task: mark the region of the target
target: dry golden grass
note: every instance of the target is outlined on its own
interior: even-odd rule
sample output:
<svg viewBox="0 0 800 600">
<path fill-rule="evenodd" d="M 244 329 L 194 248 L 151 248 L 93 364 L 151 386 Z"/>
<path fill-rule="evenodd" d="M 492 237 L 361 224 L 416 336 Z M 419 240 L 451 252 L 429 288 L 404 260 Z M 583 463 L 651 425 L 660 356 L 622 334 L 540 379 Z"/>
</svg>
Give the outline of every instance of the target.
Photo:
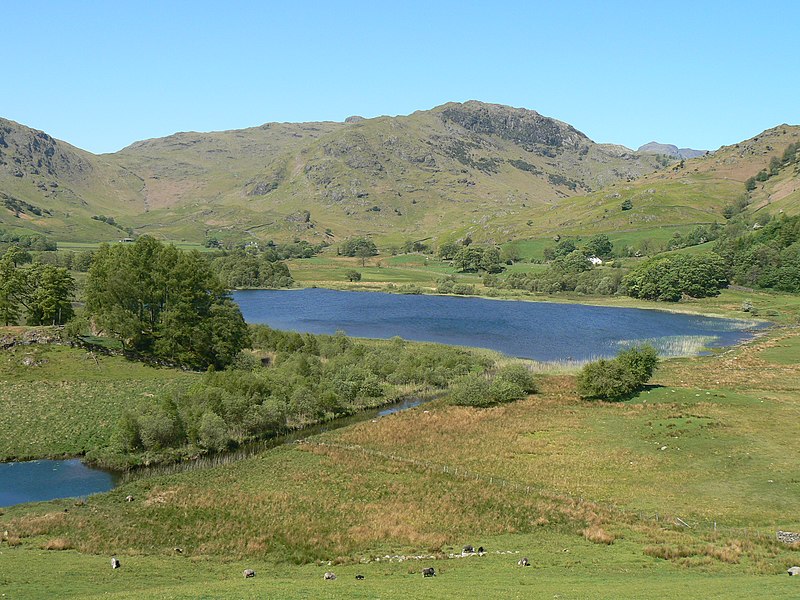
<svg viewBox="0 0 800 600">
<path fill-rule="evenodd" d="M 601 544 L 611 545 L 616 538 L 613 534 L 609 533 L 602 528 L 596 525 L 591 525 L 591 526 L 583 530 L 582 534 L 584 538 L 594 543 Z"/>
<path fill-rule="evenodd" d="M 58 538 L 50 539 L 42 546 L 42 549 L 60 551 L 67 550 L 75 548 L 68 539 L 63 537 Z"/>
</svg>

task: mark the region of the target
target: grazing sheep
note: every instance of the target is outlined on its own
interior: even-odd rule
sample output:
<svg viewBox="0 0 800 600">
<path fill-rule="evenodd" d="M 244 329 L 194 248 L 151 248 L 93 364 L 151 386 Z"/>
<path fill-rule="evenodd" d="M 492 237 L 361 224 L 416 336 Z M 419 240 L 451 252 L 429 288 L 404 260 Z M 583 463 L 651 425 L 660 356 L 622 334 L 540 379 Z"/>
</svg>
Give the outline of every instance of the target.
<svg viewBox="0 0 800 600">
<path fill-rule="evenodd" d="M 530 566 L 530 563 L 527 557 L 525 557 L 520 560 L 519 560 L 517 564 L 524 567 Z"/>
<path fill-rule="evenodd" d="M 254 570 L 250 569 L 244 569 L 243 574 L 244 578 L 250 578 L 255 577 L 256 574 Z"/>
<path fill-rule="evenodd" d="M 431 567 L 429 567 L 422 570 L 422 573 L 424 577 L 431 577 L 436 576 L 435 568 Z"/>
<path fill-rule="evenodd" d="M 474 549 L 473 546 L 469 545 L 468 545 L 463 548 L 463 553 L 465 554 L 469 554 L 474 553 Z"/>
<path fill-rule="evenodd" d="M 176 553 L 181 554 L 183 553 L 183 549 L 179 547 L 175 547 L 174 550 Z"/>
<path fill-rule="evenodd" d="M 796 566 L 794 566 L 787 569 L 787 573 L 791 576 L 795 576 L 800 575 L 800 567 Z"/>
<path fill-rule="evenodd" d="M 355 577 L 356 580 L 364 580 L 365 578 L 365 576 L 361 574 L 357 574 Z"/>
<path fill-rule="evenodd" d="M 115 557 L 111 557 L 111 563 L 112 569 L 116 569 L 120 568 L 121 564 L 119 560 Z"/>
<path fill-rule="evenodd" d="M 335 574 L 332 572 L 326 572 L 324 575 L 324 579 L 327 580 L 334 580 L 337 578 Z"/>
<path fill-rule="evenodd" d="M 480 555 L 481 554 L 485 553 L 485 550 L 483 546 L 480 546 L 477 551 Z"/>
</svg>

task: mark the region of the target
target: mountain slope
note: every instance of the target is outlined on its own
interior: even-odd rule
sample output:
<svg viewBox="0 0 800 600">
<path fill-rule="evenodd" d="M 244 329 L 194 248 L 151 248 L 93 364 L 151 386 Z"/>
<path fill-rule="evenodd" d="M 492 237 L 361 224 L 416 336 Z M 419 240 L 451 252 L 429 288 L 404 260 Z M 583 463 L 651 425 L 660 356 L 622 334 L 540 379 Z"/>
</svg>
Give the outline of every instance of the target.
<svg viewBox="0 0 800 600">
<path fill-rule="evenodd" d="M 113 216 L 119 225 L 173 240 L 201 241 L 208 236 L 230 239 L 337 241 L 352 235 L 373 235 L 383 245 L 410 239 L 457 237 L 470 234 L 474 239 L 499 242 L 566 232 L 638 230 L 722 220 L 722 208 L 745 195 L 744 184 L 798 138 L 798 127 L 781 126 L 746 141 L 697 158 L 671 163 L 663 153 L 635 152 L 621 146 L 597 144 L 570 125 L 524 109 L 471 101 L 449 104 L 399 117 L 353 118 L 344 123 L 271 123 L 249 129 L 206 133 L 179 133 L 168 137 L 137 142 L 117 153 L 96 156 L 11 121 L 0 120 L 0 202 L 0 230 L 42 233 L 61 240 L 99 241 L 121 238 L 120 230 L 90 217 L 94 215 Z M 785 167 L 749 192 L 750 210 L 795 212 L 800 204 L 797 171 Z M 620 210 L 624 200 L 631 200 L 631 210 Z"/>
<path fill-rule="evenodd" d="M 44 133 L 5 119 L 0 119 L 0 229 L 56 235 L 62 239 L 80 239 L 95 235 L 100 239 L 112 239 L 119 236 L 119 229 L 89 218 L 101 214 L 137 214 L 143 209 L 139 189 L 143 186 L 139 177 L 122 167 L 51 137 Z"/>
<path fill-rule="evenodd" d="M 120 152 L 116 158 L 127 167 L 140 173 L 147 162 L 158 165 L 165 180 L 156 185 L 170 187 L 172 204 L 150 204 L 153 213 L 141 221 L 142 229 L 174 235 L 182 223 L 188 228 L 197 215 L 175 198 L 188 194 L 174 186 L 184 185 L 205 204 L 204 233 L 219 235 L 246 232 L 261 238 L 297 236 L 327 240 L 324 230 L 329 228 L 338 238 L 357 233 L 371 233 L 389 241 L 473 229 L 502 214 L 515 213 L 530 206 L 548 205 L 621 179 L 630 180 L 653 171 L 658 165 L 657 157 L 637 155 L 621 147 L 596 144 L 570 126 L 528 110 L 473 102 L 449 104 L 407 116 L 354 120 L 347 124 L 313 124 L 316 133 L 292 144 L 274 145 L 255 160 L 251 151 L 230 158 L 238 172 L 221 174 L 205 165 L 219 163 L 208 158 L 219 143 L 219 134 L 199 134 L 203 139 L 160 141 L 158 151 L 138 144 Z M 171 209 L 171 219 L 165 219 L 161 208 Z"/>
</svg>

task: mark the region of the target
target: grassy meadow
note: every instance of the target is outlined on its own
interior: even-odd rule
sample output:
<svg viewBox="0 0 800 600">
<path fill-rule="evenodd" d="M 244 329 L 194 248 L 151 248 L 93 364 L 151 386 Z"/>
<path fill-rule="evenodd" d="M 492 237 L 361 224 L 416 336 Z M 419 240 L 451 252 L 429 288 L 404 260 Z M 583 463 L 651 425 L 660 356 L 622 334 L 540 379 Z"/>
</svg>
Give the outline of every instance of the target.
<svg viewBox="0 0 800 600">
<path fill-rule="evenodd" d="M 800 455 L 793 424 L 800 409 L 800 330 L 783 326 L 746 345 L 703 357 L 666 361 L 646 391 L 621 403 L 585 402 L 576 396 L 572 374 L 539 374 L 540 392 L 524 400 L 488 409 L 451 406 L 443 399 L 410 410 L 333 431 L 222 467 L 135 480 L 109 492 L 80 501 L 64 500 L 5 508 L 0 515 L 0 588 L 8 597 L 229 598 L 281 597 L 446 598 L 468 590 L 480 597 L 644 598 L 695 597 L 699 588 L 707 598 L 796 597 L 798 582 L 785 576 L 785 568 L 800 562 L 800 549 L 775 542 L 774 530 L 800 530 L 797 510 Z M 115 380 L 143 390 L 170 381 L 160 370 L 122 363 L 109 370 Z M 69 381 L 70 348 L 48 350 L 50 377 Z M 63 415 L 64 407 L 43 393 L 39 414 Z M 465 543 L 488 549 L 484 557 L 457 557 Z M 12 376 L 15 385 L 35 384 L 36 376 Z M 124 567 L 115 573 L 108 563 L 111 555 L 119 556 Z M 423 579 L 421 568 L 436 567 L 437 578 Z M 2 396 L 2 414 L 18 394 Z M 534 566 L 522 569 L 515 564 L 524 555 Z M 242 578 L 244 567 L 258 571 L 255 579 Z M 321 579 L 328 569 L 339 575 L 335 582 Z M 59 577 L 39 577 L 40 567 Z"/>
<path fill-rule="evenodd" d="M 32 344 L 28 346 L 18 346 L 0 352 L 0 432 L 0 460 L 68 456 L 82 454 L 107 443 L 115 428 L 120 414 L 152 402 L 154 398 L 189 385 L 198 375 L 172 369 L 154 367 L 117 356 L 107 356 L 65 346 Z"/>
</svg>

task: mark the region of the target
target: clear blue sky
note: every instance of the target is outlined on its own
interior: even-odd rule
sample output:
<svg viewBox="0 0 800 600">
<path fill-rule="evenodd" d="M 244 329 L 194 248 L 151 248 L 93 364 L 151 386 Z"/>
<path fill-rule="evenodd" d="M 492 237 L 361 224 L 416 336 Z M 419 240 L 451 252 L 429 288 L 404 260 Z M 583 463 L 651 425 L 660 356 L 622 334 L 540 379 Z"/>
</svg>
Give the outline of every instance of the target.
<svg viewBox="0 0 800 600">
<path fill-rule="evenodd" d="M 0 115 L 46 132 L 92 152 L 113 152 L 136 140 L 167 135 L 177 131 L 205 131 L 249 127 L 272 121 L 342 120 L 353 113 L 367 117 L 406 114 L 452 101 L 473 99 L 525 107 L 572 124 L 595 140 L 635 147 L 653 140 L 706 150 L 734 143 L 781 123 L 800 124 L 800 70 L 798 37 L 800 2 L 670 2 L 615 1 L 485 2 L 458 1 L 348 2 L 168 1 L 122 2 L 4 0 L 1 8 L 3 57 Z"/>
</svg>

